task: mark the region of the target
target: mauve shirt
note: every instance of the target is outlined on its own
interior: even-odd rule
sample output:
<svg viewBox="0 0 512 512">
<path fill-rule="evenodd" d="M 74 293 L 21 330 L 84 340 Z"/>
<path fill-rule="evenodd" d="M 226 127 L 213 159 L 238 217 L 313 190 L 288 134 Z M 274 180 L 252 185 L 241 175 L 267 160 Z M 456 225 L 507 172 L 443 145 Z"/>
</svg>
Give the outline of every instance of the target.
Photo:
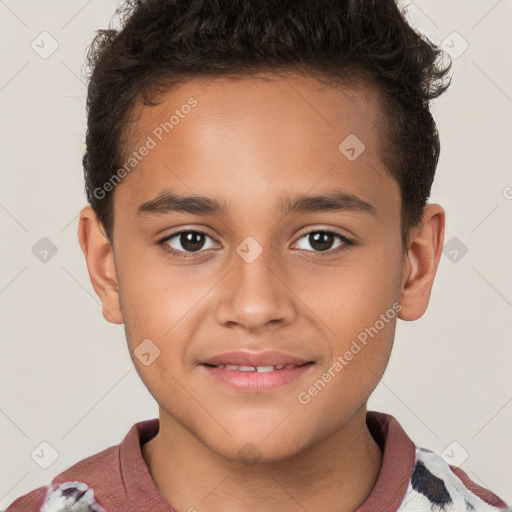
<svg viewBox="0 0 512 512">
<path fill-rule="evenodd" d="M 441 456 L 431 451 L 416 446 L 393 416 L 378 411 L 367 411 L 366 421 L 371 434 L 382 450 L 383 462 L 377 481 L 371 493 L 355 512 L 418 512 L 434 510 L 460 512 L 512 511 L 507 504 L 493 493 L 471 481 L 465 472 L 459 468 L 446 463 Z M 162 496 L 156 486 L 142 456 L 141 445 L 153 438 L 158 432 L 160 421 L 156 418 L 135 423 L 119 445 L 112 446 L 77 463 L 55 477 L 50 484 L 38 488 L 18 498 L 7 508 L 7 512 L 177 512 Z M 188 511 L 178 512 L 195 512 L 192 506 Z M 203 507 L 200 512 L 208 510 Z"/>
</svg>

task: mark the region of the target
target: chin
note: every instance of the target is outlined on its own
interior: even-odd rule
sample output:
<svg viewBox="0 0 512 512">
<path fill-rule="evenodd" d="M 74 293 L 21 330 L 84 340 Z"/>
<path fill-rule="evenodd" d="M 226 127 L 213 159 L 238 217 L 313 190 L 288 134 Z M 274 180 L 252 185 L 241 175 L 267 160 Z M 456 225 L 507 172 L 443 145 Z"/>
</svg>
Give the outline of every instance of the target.
<svg viewBox="0 0 512 512">
<path fill-rule="evenodd" d="M 234 462 L 242 463 L 251 466 L 264 463 L 271 463 L 281 461 L 297 455 L 304 448 L 301 446 L 297 446 L 290 443 L 289 431 L 284 438 L 277 436 L 271 440 L 265 434 L 258 437 L 251 438 L 244 436 L 239 438 L 235 436 L 227 441 L 228 444 L 224 444 L 212 443 L 204 443 L 219 455 Z"/>
</svg>

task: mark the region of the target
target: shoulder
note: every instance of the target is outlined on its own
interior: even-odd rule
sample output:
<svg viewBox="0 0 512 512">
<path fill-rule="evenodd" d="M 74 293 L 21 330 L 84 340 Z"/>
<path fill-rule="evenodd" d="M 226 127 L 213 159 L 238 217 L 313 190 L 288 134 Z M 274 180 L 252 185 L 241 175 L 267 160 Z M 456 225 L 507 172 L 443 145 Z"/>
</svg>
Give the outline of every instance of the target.
<svg viewBox="0 0 512 512">
<path fill-rule="evenodd" d="M 122 484 L 119 480 L 118 462 L 119 456 L 119 446 L 112 446 L 80 461 L 59 474 L 48 484 L 35 489 L 19 497 L 7 508 L 6 512 L 106 512 L 97 500 L 95 489 L 116 488 Z"/>
<path fill-rule="evenodd" d="M 498 496 L 470 480 L 466 473 L 459 468 L 450 465 L 438 454 L 430 450 L 416 446 L 414 467 L 405 497 L 398 512 L 440 510 L 448 512 L 499 512 L 512 511 Z"/>
</svg>

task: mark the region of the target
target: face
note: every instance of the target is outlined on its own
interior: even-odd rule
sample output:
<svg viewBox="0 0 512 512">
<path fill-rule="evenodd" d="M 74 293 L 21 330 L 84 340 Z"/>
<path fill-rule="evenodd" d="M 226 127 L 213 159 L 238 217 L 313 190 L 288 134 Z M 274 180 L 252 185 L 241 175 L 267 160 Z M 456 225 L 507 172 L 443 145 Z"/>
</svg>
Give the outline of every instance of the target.
<svg viewBox="0 0 512 512">
<path fill-rule="evenodd" d="M 400 240 L 400 189 L 381 162 L 378 123 L 380 112 L 375 91 L 369 87 L 346 89 L 324 86 L 310 78 L 295 75 L 288 78 L 194 81 L 168 92 L 157 107 L 142 107 L 132 129 L 130 152 L 139 151 L 140 161 L 114 190 L 113 266 L 107 273 L 117 284 L 116 294 L 102 297 L 106 319 L 125 323 L 130 354 L 142 380 L 159 405 L 164 421 L 179 423 L 211 449 L 229 458 L 239 459 L 249 445 L 264 460 L 279 460 L 305 449 L 343 427 L 365 403 L 384 372 L 389 356 L 409 268 Z M 276 350 L 280 355 L 262 353 Z"/>
</svg>

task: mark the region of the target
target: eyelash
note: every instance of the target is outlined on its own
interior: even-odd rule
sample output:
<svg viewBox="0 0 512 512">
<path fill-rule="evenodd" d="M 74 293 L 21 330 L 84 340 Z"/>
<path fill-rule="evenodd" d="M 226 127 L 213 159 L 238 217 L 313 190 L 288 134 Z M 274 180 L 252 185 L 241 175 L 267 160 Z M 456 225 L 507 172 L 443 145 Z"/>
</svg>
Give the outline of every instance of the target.
<svg viewBox="0 0 512 512">
<path fill-rule="evenodd" d="M 171 248 L 167 243 L 170 240 L 184 233 L 199 233 L 211 238 L 208 233 L 199 229 L 189 229 L 187 230 L 182 230 L 167 236 L 157 241 L 157 243 L 165 252 L 178 257 L 187 258 L 204 251 L 200 250 L 193 252 L 181 251 L 177 251 Z M 307 232 L 301 235 L 298 239 L 299 240 L 314 233 L 323 233 L 332 234 L 343 242 L 343 244 L 337 248 L 324 251 L 306 251 L 318 254 L 321 258 L 325 255 L 331 256 L 334 254 L 338 254 L 347 250 L 356 243 L 344 236 L 334 231 L 318 229 Z"/>
</svg>

